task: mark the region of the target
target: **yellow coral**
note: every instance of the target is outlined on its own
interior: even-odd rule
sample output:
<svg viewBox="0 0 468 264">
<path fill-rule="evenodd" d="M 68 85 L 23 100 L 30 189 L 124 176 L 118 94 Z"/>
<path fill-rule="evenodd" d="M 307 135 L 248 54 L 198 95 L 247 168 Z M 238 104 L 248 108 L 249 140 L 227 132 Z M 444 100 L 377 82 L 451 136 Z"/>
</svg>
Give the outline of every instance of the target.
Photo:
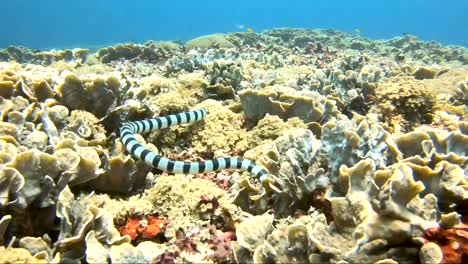
<svg viewBox="0 0 468 264">
<path fill-rule="evenodd" d="M 190 110 L 189 107 L 193 102 L 193 98 L 187 97 L 177 92 L 170 92 L 168 93 L 164 93 L 152 98 L 149 104 L 157 106 L 159 111 L 160 115 L 174 114 Z"/>
<path fill-rule="evenodd" d="M 196 152 L 203 154 L 212 153 L 216 151 L 224 151 L 224 153 L 229 153 L 234 149 L 238 142 L 247 136 L 245 131 L 242 127 L 243 123 L 243 119 L 242 115 L 233 112 L 225 108 L 219 103 L 215 101 L 209 100 L 203 103 L 198 107 L 206 107 L 208 110 L 208 114 L 204 120 L 203 126 L 196 127 L 193 132 L 192 141 L 193 146 Z"/>
<path fill-rule="evenodd" d="M 47 260 L 34 257 L 31 254 L 28 250 L 21 248 L 6 248 L 2 246 L 1 248 L 0 246 L 0 263 L 49 263 Z"/>
<path fill-rule="evenodd" d="M 402 114 L 403 120 L 409 122 L 407 129 L 409 129 L 420 124 L 429 123 L 432 121 L 432 114 L 434 105 L 436 101 L 436 95 L 434 91 L 427 86 L 421 81 L 416 80 L 411 77 L 396 77 L 380 84 L 378 86 L 376 90 L 377 104 L 371 111 L 379 113 L 384 122 L 391 125 L 394 121 L 400 119 L 395 117 Z"/>
<path fill-rule="evenodd" d="M 248 132 L 246 137 L 245 137 L 237 144 L 236 149 L 237 151 L 242 152 L 255 147 L 264 143 L 265 140 L 273 140 L 281 136 L 284 132 L 293 128 L 307 128 L 303 121 L 296 117 L 290 119 L 286 122 L 277 116 L 267 114 L 264 118 L 259 121 L 258 125 Z"/>
</svg>

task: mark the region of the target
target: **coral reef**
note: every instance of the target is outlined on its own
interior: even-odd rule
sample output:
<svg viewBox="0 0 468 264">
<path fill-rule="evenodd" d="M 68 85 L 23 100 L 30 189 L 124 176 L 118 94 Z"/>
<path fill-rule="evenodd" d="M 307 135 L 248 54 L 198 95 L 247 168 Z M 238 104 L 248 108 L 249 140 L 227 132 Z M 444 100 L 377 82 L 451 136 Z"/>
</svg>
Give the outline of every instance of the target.
<svg viewBox="0 0 468 264">
<path fill-rule="evenodd" d="M 229 41 L 225 35 L 221 34 L 214 34 L 210 35 L 198 37 L 187 42 L 186 42 L 184 46 L 188 49 L 193 49 L 197 48 L 201 49 L 216 48 L 229 48 L 234 47 L 234 44 L 233 44 Z"/>
<path fill-rule="evenodd" d="M 431 123 L 432 119 L 430 113 L 432 113 L 436 100 L 435 98 L 436 94 L 422 83 L 409 78 L 396 78 L 380 84 L 375 90 L 377 103 L 371 111 L 376 112 L 380 115 L 382 121 L 393 126 L 401 126 L 406 123 L 407 123 L 405 131 L 419 125 Z"/>
<path fill-rule="evenodd" d="M 104 116 L 115 103 L 119 92 L 120 82 L 116 77 L 109 77 L 106 79 L 101 78 L 91 79 L 81 79 L 76 75 L 72 73 L 66 73 L 62 83 L 57 86 L 56 90 L 60 97 L 61 103 L 72 110 L 85 110 L 95 114 L 99 117 Z M 80 100 L 76 100 L 76 98 L 80 98 Z"/>
<path fill-rule="evenodd" d="M 58 61 L 62 60 L 67 61 L 72 61 L 83 62 L 86 60 L 89 50 L 87 49 L 76 49 L 70 50 L 68 49 L 64 50 L 60 50 L 42 51 L 19 46 L 10 46 L 0 50 L 0 61 L 15 61 L 21 63 L 30 63 L 44 65 L 46 66 Z"/>
<path fill-rule="evenodd" d="M 203 153 L 213 153 L 216 151 L 227 153 L 234 149 L 237 143 L 246 136 L 246 132 L 242 128 L 242 115 L 234 113 L 231 111 L 223 107 L 219 103 L 212 101 L 208 101 L 202 105 L 207 107 L 209 114 L 204 120 L 205 124 L 204 126 L 194 129 L 192 133 L 192 141 L 194 141 L 193 147 L 196 152 Z"/>
<path fill-rule="evenodd" d="M 130 236 L 131 240 L 135 240 L 139 236 L 144 239 L 150 239 L 154 237 L 159 234 L 164 226 L 165 221 L 160 219 L 156 216 L 149 216 L 142 219 L 139 217 L 132 216 L 127 219 L 126 225 L 119 230 L 121 235 L 126 235 Z"/>
<path fill-rule="evenodd" d="M 421 260 L 424 261 L 436 263 L 463 263 L 468 257 L 468 226 L 465 224 L 461 224 L 448 229 L 441 227 L 426 230 L 424 235 L 428 242 L 421 248 Z"/>
<path fill-rule="evenodd" d="M 371 40 L 360 35 L 331 30 L 297 29 L 270 29 L 262 33 L 240 32 L 202 36 L 181 44 L 170 42 L 125 43 L 99 49 L 44 50 L 10 47 L 0 50 L 0 262 L 69 263 L 404 263 L 465 263 L 467 258 L 468 150 L 468 50 L 464 47 L 422 41 L 409 34 L 386 40 Z M 254 161 L 268 171 L 272 180 L 261 182 L 248 173 L 234 169 L 183 175 L 169 175 L 131 157 L 119 137 L 119 128 L 125 122 L 182 112 L 205 107 L 209 111 L 204 121 L 159 130 L 136 136 L 137 141 L 152 151 L 176 160 L 195 162 L 213 158 L 237 156 Z"/>
<path fill-rule="evenodd" d="M 296 92 L 292 89 L 287 87 L 282 87 L 274 86 L 270 89 L 266 89 L 258 91 L 247 89 L 240 92 L 239 95 L 243 110 L 247 118 L 256 121 L 262 118 L 267 114 L 276 115 L 285 120 L 294 117 L 298 117 L 306 123 L 314 122 L 321 123 L 326 122 L 339 113 L 335 101 L 326 98 L 317 93 L 305 91 L 301 93 Z"/>
<path fill-rule="evenodd" d="M 151 62 L 155 63 L 164 61 L 171 57 L 181 49 L 180 45 L 172 42 L 154 42 L 150 41 L 143 45 L 139 45 L 130 43 L 125 44 L 121 44 L 111 47 L 101 49 L 97 52 L 97 56 L 102 63 L 109 63 L 116 60 L 139 60 Z"/>
</svg>

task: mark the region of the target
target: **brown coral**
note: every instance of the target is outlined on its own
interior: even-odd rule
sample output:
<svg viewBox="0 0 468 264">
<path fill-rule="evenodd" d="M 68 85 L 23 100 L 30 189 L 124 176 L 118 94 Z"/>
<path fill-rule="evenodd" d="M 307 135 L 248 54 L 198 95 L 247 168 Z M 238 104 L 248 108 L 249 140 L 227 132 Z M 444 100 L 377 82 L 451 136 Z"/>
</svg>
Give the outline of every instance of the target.
<svg viewBox="0 0 468 264">
<path fill-rule="evenodd" d="M 436 94 L 431 88 L 423 83 L 423 82 L 410 77 L 397 77 L 380 84 L 376 87 L 376 97 L 378 104 L 371 109 L 371 111 L 380 114 L 382 120 L 391 126 L 396 122 L 400 123 L 402 122 L 406 123 L 406 127 L 402 127 L 407 130 L 418 125 L 431 123 L 433 108 L 436 102 Z M 403 120 L 398 119 L 401 116 Z"/>
</svg>

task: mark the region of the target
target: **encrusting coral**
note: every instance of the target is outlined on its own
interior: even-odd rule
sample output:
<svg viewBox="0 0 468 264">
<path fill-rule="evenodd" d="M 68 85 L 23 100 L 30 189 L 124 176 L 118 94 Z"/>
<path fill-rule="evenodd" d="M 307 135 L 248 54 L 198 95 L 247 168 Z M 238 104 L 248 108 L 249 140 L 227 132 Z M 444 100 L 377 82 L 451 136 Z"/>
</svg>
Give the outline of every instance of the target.
<svg viewBox="0 0 468 264">
<path fill-rule="evenodd" d="M 407 126 L 410 128 L 422 124 L 427 124 L 431 122 L 431 113 L 435 104 L 435 98 L 436 94 L 425 86 L 422 82 L 408 78 L 400 78 L 398 79 L 393 79 L 390 81 L 382 83 L 376 88 L 376 99 L 378 103 L 373 111 L 377 111 L 381 117 L 382 121 L 388 124 L 393 125 L 398 122 L 398 116 L 401 115 L 402 119 L 401 121 L 407 122 Z"/>
</svg>

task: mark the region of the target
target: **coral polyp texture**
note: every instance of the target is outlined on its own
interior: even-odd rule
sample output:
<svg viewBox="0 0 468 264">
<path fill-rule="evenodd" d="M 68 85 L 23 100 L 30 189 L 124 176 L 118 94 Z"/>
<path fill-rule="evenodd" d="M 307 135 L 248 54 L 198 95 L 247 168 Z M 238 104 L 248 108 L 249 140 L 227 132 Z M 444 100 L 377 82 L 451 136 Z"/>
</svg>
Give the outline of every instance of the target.
<svg viewBox="0 0 468 264">
<path fill-rule="evenodd" d="M 410 35 L 377 41 L 334 30 L 274 29 L 261 33 L 249 32 L 201 36 L 184 43 L 150 41 L 144 44 L 125 43 L 99 49 L 37 50 L 20 47 L 0 49 L 0 262 L 69 263 L 461 263 L 467 261 L 468 235 L 468 52 L 467 48 L 422 41 Z"/>
</svg>

